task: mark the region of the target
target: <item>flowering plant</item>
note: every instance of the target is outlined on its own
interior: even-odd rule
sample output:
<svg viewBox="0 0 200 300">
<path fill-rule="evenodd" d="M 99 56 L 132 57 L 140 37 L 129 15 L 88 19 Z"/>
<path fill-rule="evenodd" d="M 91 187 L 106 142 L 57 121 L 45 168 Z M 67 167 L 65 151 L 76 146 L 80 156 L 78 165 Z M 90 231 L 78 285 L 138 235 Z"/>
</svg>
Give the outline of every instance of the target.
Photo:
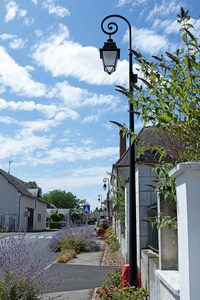
<svg viewBox="0 0 200 300">
<path fill-rule="evenodd" d="M 55 234 L 53 238 L 49 241 L 49 246 L 52 251 L 61 251 L 65 249 L 74 249 L 77 253 L 81 252 L 85 252 L 100 251 L 101 247 L 99 243 L 95 240 L 93 232 L 90 228 L 86 226 L 82 227 L 77 227 L 75 224 L 74 226 L 66 227 L 63 228 Z"/>
<path fill-rule="evenodd" d="M 106 242 L 109 246 L 112 251 L 114 252 L 118 250 L 120 246 L 119 247 L 119 242 L 115 233 L 114 234 L 114 229 L 113 231 L 112 227 L 109 227 L 105 232 L 104 237 L 106 238 Z"/>
<path fill-rule="evenodd" d="M 105 300 L 109 299 L 122 300 L 132 300 L 130 299 L 137 300 L 142 300 L 149 295 L 148 290 L 147 288 L 136 288 L 129 285 L 127 281 L 126 286 L 122 287 L 122 277 L 121 279 L 122 274 L 122 270 L 119 268 L 120 269 L 115 269 L 113 273 L 108 273 L 107 276 L 106 280 L 102 287 L 98 289 L 97 293 L 100 299 L 105 299 Z"/>
<path fill-rule="evenodd" d="M 43 271 L 45 267 L 49 261 L 50 257 L 45 253 L 45 257 L 43 257 L 37 253 L 38 248 L 37 246 L 37 242 L 28 244 L 26 241 L 26 234 L 20 234 L 20 233 L 16 236 L 12 235 L 7 239 L 2 240 L 0 244 L 0 267 L 2 275 L 2 278 L 0 282 L 0 300 L 11 300 L 22 299 L 35 300 L 41 292 L 46 286 L 48 284 L 46 278 L 47 274 Z"/>
</svg>

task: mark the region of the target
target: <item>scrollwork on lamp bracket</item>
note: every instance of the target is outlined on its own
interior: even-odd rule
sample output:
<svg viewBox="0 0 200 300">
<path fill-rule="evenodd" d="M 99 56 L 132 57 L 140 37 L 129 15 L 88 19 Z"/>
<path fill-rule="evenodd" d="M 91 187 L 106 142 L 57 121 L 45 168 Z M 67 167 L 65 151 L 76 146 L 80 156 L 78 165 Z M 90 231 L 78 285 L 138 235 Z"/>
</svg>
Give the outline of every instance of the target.
<svg viewBox="0 0 200 300">
<path fill-rule="evenodd" d="M 114 18 L 118 18 L 122 19 L 128 24 L 129 30 L 129 40 L 130 44 L 129 51 L 133 50 L 132 49 L 132 41 L 131 26 L 128 20 L 124 17 L 120 15 L 114 14 L 110 15 L 109 15 L 102 20 L 101 24 L 101 28 L 104 33 L 109 35 L 109 37 L 110 39 L 112 34 L 113 36 L 118 30 L 118 25 L 114 22 L 109 22 L 107 25 L 107 27 L 109 31 L 105 30 L 104 27 L 104 23 L 107 19 Z M 114 29 L 113 27 L 114 25 Z"/>
</svg>

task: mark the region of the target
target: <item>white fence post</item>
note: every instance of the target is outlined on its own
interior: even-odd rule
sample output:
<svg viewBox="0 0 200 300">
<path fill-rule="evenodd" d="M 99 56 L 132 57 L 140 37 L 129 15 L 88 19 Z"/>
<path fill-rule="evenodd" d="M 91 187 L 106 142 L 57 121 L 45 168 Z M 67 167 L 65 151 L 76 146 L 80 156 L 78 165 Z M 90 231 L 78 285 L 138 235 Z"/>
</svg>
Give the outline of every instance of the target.
<svg viewBox="0 0 200 300">
<path fill-rule="evenodd" d="M 166 228 L 159 228 L 159 268 L 162 270 L 177 270 L 178 268 L 178 247 L 177 230 L 172 227 L 170 230 L 168 227 L 164 227 Z M 163 195 L 158 196 L 158 214 L 162 213 L 165 216 L 171 216 L 173 219 L 177 215 L 175 203 L 170 203 L 169 201 L 165 200 Z"/>
<path fill-rule="evenodd" d="M 199 257 L 200 249 L 200 227 L 199 223 L 200 213 L 200 162 L 192 162 L 188 163 L 180 163 L 170 171 L 170 176 L 176 178 L 177 202 L 178 235 L 178 254 L 179 266 L 180 288 L 180 300 L 195 300 L 199 299 L 199 278 L 200 256 Z"/>
</svg>

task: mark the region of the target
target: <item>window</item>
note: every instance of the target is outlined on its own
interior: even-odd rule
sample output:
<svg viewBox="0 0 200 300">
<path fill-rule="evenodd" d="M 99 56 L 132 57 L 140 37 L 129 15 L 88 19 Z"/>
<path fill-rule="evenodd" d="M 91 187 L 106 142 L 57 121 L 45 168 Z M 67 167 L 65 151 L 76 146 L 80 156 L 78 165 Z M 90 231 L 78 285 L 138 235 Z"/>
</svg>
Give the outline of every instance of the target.
<svg viewBox="0 0 200 300">
<path fill-rule="evenodd" d="M 41 213 L 38 213 L 38 222 L 41 222 Z"/>
</svg>

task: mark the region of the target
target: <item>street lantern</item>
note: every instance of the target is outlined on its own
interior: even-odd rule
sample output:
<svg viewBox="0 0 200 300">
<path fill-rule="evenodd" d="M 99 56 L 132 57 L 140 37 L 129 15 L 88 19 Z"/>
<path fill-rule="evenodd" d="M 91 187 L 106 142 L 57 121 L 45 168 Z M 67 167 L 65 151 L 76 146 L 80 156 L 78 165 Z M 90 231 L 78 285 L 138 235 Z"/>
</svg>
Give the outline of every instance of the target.
<svg viewBox="0 0 200 300">
<path fill-rule="evenodd" d="M 115 42 L 110 38 L 104 44 L 103 48 L 100 49 L 100 57 L 102 60 L 105 73 L 106 72 L 110 75 L 116 70 L 117 62 L 120 57 L 120 49 L 118 49 Z"/>
<path fill-rule="evenodd" d="M 135 141 L 131 142 L 131 136 L 130 134 L 129 144 L 130 153 L 129 184 L 130 189 L 129 192 L 129 283 L 133 286 L 137 286 L 137 249 L 136 226 L 136 205 L 135 174 Z M 113 14 L 105 17 L 101 23 L 101 28 L 104 33 L 109 35 L 109 39 L 102 49 L 100 49 L 100 58 L 103 58 L 104 69 L 109 75 L 116 70 L 117 59 L 119 58 L 120 54 L 119 49 L 115 46 L 111 46 L 114 44 L 111 36 L 115 34 L 118 30 L 118 26 L 116 22 L 109 22 L 107 26 L 108 30 L 105 30 L 104 25 L 105 21 L 111 18 L 119 18 L 125 21 L 129 28 L 129 91 L 131 95 L 133 92 L 133 83 L 137 83 L 137 75 L 133 74 L 132 65 L 132 36 L 131 25 L 127 19 L 120 15 Z M 133 105 L 130 100 L 129 107 L 129 126 L 130 132 L 134 132 L 134 109 Z M 106 59 L 103 51 L 104 47 L 109 48 L 113 50 L 107 50 L 107 56 Z M 112 65 L 111 62 L 111 55 L 112 57 Z M 104 65 L 107 63 L 109 65 Z M 112 52 L 114 52 L 114 56 Z M 114 51 L 115 47 L 115 53 Z"/>
</svg>

